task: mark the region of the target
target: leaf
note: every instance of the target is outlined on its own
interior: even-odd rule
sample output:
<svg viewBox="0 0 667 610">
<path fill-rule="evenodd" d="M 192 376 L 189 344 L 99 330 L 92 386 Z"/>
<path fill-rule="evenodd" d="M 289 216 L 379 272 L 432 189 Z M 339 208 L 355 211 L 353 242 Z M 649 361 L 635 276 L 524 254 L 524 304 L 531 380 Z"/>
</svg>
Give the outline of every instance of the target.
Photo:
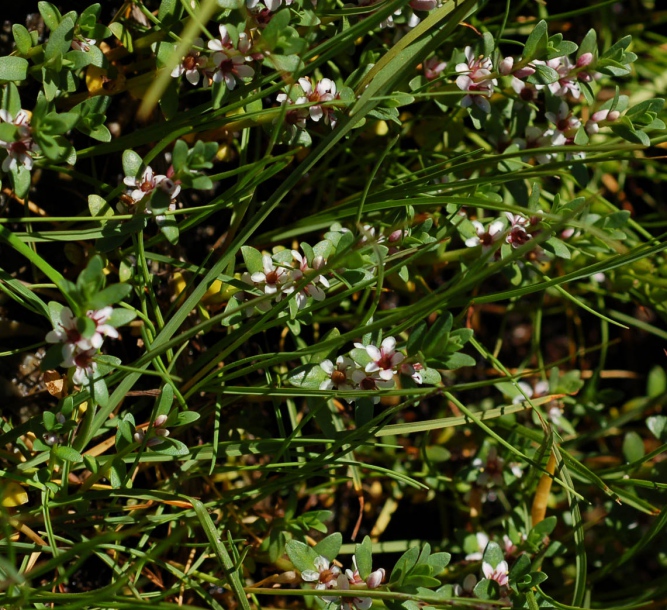
<svg viewBox="0 0 667 610">
<path fill-rule="evenodd" d="M 116 283 L 105 288 L 96 294 L 87 302 L 90 309 L 98 310 L 110 305 L 120 302 L 132 292 L 132 286 L 125 283 Z"/>
<path fill-rule="evenodd" d="M 548 536 L 552 533 L 555 528 L 557 524 L 557 516 L 551 516 L 544 519 L 534 527 L 532 528 L 531 533 L 532 534 L 534 533 L 539 536 L 540 540 L 546 536 Z"/>
<path fill-rule="evenodd" d="M 476 585 L 473 590 L 474 596 L 482 600 L 491 600 L 498 599 L 499 595 L 499 587 L 497 582 L 489 579 L 483 578 Z"/>
<path fill-rule="evenodd" d="M 91 216 L 99 216 L 106 217 L 113 216 L 114 214 L 113 210 L 107 201 L 103 198 L 98 195 L 92 194 L 88 196 L 88 205 Z"/>
<path fill-rule="evenodd" d="M 624 456 L 627 462 L 632 463 L 640 460 L 644 457 L 645 453 L 644 443 L 641 436 L 637 432 L 631 431 L 625 434 L 622 448 Z"/>
<path fill-rule="evenodd" d="M 317 543 L 313 550 L 319 555 L 324 557 L 330 561 L 334 560 L 340 551 L 342 544 L 342 534 L 338 532 L 334 532 Z"/>
<path fill-rule="evenodd" d="M 583 39 L 579 47 L 577 54 L 577 59 L 583 55 L 587 53 L 593 54 L 594 58 L 597 56 L 598 50 L 596 29 L 591 28 Z"/>
<path fill-rule="evenodd" d="M 143 160 L 138 154 L 131 150 L 124 150 L 122 157 L 122 166 L 126 177 L 138 177 L 140 173 L 143 164 Z"/>
<path fill-rule="evenodd" d="M 483 553 L 483 562 L 490 564 L 494 569 L 504 560 L 504 555 L 500 547 L 496 542 L 490 541 L 487 545 Z"/>
<path fill-rule="evenodd" d="M 438 368 L 443 368 L 449 370 L 453 370 L 468 366 L 476 366 L 476 359 L 464 353 L 456 352 L 448 355 L 439 361 L 440 365 Z"/>
<path fill-rule="evenodd" d="M 41 1 L 38 4 L 38 9 L 47 27 L 52 31 L 57 28 L 62 18 L 61 14 L 55 6 L 49 2 Z"/>
<path fill-rule="evenodd" d="M 190 411 L 183 411 L 178 413 L 176 420 L 173 424 L 167 424 L 170 426 L 176 427 L 185 425 L 193 423 L 201 418 L 199 412 L 188 410 Z"/>
<path fill-rule="evenodd" d="M 322 382 L 329 378 L 327 374 L 318 364 L 307 364 L 296 368 L 287 375 L 287 380 L 291 385 L 308 389 L 319 389 Z"/>
<path fill-rule="evenodd" d="M 541 59 L 542 56 L 546 51 L 548 39 L 548 27 L 546 21 L 540 20 L 535 27 L 529 36 L 525 44 L 522 56 L 523 60 Z"/>
<path fill-rule="evenodd" d="M 286 545 L 285 549 L 288 556 L 295 568 L 301 572 L 308 570 L 314 570 L 315 568 L 314 562 L 318 555 L 316 551 L 301 541 L 294 540 L 290 540 Z"/>
<path fill-rule="evenodd" d="M 433 569 L 433 575 L 436 576 L 441 573 L 444 569 L 449 563 L 451 559 L 451 554 L 444 552 L 438 552 L 430 555 L 427 562 Z"/>
<path fill-rule="evenodd" d="M 108 390 L 106 383 L 104 379 L 96 379 L 92 385 L 92 394 L 91 398 L 99 405 L 103 407 L 108 404 L 109 397 Z"/>
<path fill-rule="evenodd" d="M 172 245 L 176 245 L 178 242 L 180 233 L 178 226 L 174 220 L 168 220 L 163 222 L 160 226 L 160 231 Z"/>
<path fill-rule="evenodd" d="M 415 565 L 419 556 L 419 548 L 415 546 L 407 550 L 403 554 L 396 563 L 392 571 L 389 581 L 389 583 L 399 585 L 399 587 Z"/>
<path fill-rule="evenodd" d="M 262 254 L 257 250 L 249 246 L 243 246 L 241 249 L 242 255 L 247 269 L 249 273 L 263 272 L 263 265 Z"/>
<path fill-rule="evenodd" d="M 572 258 L 568 247 L 564 242 L 559 239 L 555 237 L 552 237 L 543 243 L 544 248 L 549 251 L 550 251 L 560 258 L 568 259 Z"/>
<path fill-rule="evenodd" d="M 557 82 L 559 79 L 559 75 L 557 71 L 545 65 L 539 64 L 535 64 L 535 73 L 531 75 L 527 78 L 527 81 L 532 84 L 539 84 L 546 85 Z"/>
<path fill-rule="evenodd" d="M 117 328 L 128 324 L 137 317 L 137 313 L 133 310 L 121 308 L 114 308 L 112 313 L 110 317 L 107 322 L 111 325 Z"/>
<path fill-rule="evenodd" d="M 174 397 L 174 392 L 173 388 L 171 384 L 165 384 L 162 388 L 161 393 L 157 401 L 156 416 L 163 415 L 167 415 L 169 412 L 173 403 Z"/>
<path fill-rule="evenodd" d="M 0 81 L 24 81 L 27 77 L 27 72 L 29 65 L 28 61 L 24 58 L 13 56 L 0 57 Z"/>
<path fill-rule="evenodd" d="M 52 451 L 55 456 L 62 460 L 71 462 L 76 463 L 83 461 L 83 456 L 77 451 L 71 447 L 63 445 L 55 445 L 52 447 Z"/>
<path fill-rule="evenodd" d="M 55 30 L 52 31 L 46 44 L 44 53 L 45 61 L 48 62 L 55 59 L 59 55 L 61 56 L 66 54 L 70 48 L 73 36 L 75 24 L 71 17 L 68 16 L 63 19 Z"/>
<path fill-rule="evenodd" d="M 646 419 L 646 424 L 648 428 L 655 437 L 659 440 L 664 441 L 667 436 L 667 416 L 661 415 L 657 415 L 655 416 L 651 416 Z"/>
<path fill-rule="evenodd" d="M 174 457 L 183 457 L 189 455 L 190 451 L 186 444 L 172 437 L 162 437 L 163 442 L 159 445 L 158 445 L 153 449 L 155 453 L 162 455 L 166 455 Z"/>
<path fill-rule="evenodd" d="M 453 322 L 452 314 L 443 312 L 431 327 L 425 336 L 422 349 L 423 353 L 427 356 L 437 356 L 446 348 Z"/>
<path fill-rule="evenodd" d="M 22 24 L 15 23 L 12 27 L 12 32 L 18 51 L 23 55 L 27 54 L 32 47 L 32 38 L 28 30 Z"/>
<path fill-rule="evenodd" d="M 355 547 L 355 558 L 360 577 L 365 581 L 372 572 L 372 542 L 369 536 L 365 536 L 361 544 L 357 544 Z"/>
</svg>

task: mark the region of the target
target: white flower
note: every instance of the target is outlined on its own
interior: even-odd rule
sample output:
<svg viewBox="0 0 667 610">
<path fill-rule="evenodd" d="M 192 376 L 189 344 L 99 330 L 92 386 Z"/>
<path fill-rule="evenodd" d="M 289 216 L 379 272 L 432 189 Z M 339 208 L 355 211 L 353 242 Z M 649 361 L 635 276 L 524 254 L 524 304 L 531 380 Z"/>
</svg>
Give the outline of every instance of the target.
<svg viewBox="0 0 667 610">
<path fill-rule="evenodd" d="M 355 386 L 365 391 L 374 391 L 393 388 L 394 384 L 393 379 L 389 380 L 385 380 L 376 375 L 378 373 L 373 373 L 369 374 L 359 369 L 353 371 L 351 378 Z M 380 400 L 380 396 L 373 396 L 373 402 L 377 404 Z M 355 400 L 351 398 L 347 401 L 352 402 Z"/>
<path fill-rule="evenodd" d="M 93 357 L 98 353 L 96 349 L 84 350 L 86 351 L 75 350 L 64 359 L 60 366 L 69 368 L 77 367 L 72 377 L 72 382 L 76 385 L 82 386 L 88 381 L 94 378 L 97 372 L 97 364 L 93 361 Z"/>
<path fill-rule="evenodd" d="M 478 532 L 475 536 L 477 542 L 478 550 L 465 556 L 465 561 L 478 561 L 482 559 L 484 551 L 489 542 L 489 537 L 486 533 L 482 532 Z M 477 459 L 472 462 L 474 466 Z M 479 462 L 481 465 L 481 460 Z"/>
<path fill-rule="evenodd" d="M 365 350 L 372 360 L 365 368 L 366 373 L 375 373 L 383 380 L 387 381 L 392 379 L 394 374 L 394 368 L 404 360 L 405 356 L 401 353 L 395 351 L 396 341 L 393 337 L 386 337 L 379 348 L 373 345 L 369 345 L 365 346 L 359 343 L 355 343 L 355 347 Z"/>
<path fill-rule="evenodd" d="M 246 58 L 236 50 L 232 49 L 228 49 L 224 51 L 217 51 L 212 55 L 212 59 L 215 69 L 212 78 L 214 82 L 220 82 L 224 81 L 229 90 L 233 90 L 236 86 L 237 81 L 241 81 L 245 78 L 252 78 L 255 73 L 253 68 L 245 64 Z M 213 43 L 221 41 L 209 41 L 209 48 Z"/>
<path fill-rule="evenodd" d="M 71 49 L 79 51 L 86 52 L 90 51 L 90 47 L 96 45 L 96 39 L 92 39 L 83 37 L 82 39 L 73 39 L 71 43 Z"/>
<path fill-rule="evenodd" d="M 314 561 L 315 570 L 304 570 L 301 574 L 301 578 L 307 582 L 316 582 L 315 588 L 319 590 L 323 590 L 334 587 L 337 583 L 337 577 L 342 575 L 340 569 L 336 566 L 332 566 L 327 558 L 319 555 Z"/>
<path fill-rule="evenodd" d="M 482 565 L 482 570 L 485 578 L 496 581 L 500 587 L 508 585 L 508 576 L 509 570 L 507 562 L 503 560 L 494 568 L 488 563 L 484 562 Z"/>
<path fill-rule="evenodd" d="M 32 138 L 29 115 L 26 111 L 20 110 L 14 118 L 6 109 L 0 109 L 0 121 L 14 124 L 17 128 L 17 134 L 18 138 L 13 141 L 8 141 L 0 140 L 0 147 L 5 148 L 8 153 L 2 164 L 2 171 L 7 172 L 17 170 L 19 165 L 23 165 L 27 170 L 31 170 L 33 166 L 33 161 L 32 154 L 39 153 L 39 148 Z"/>
<path fill-rule="evenodd" d="M 423 378 L 420 371 L 422 371 L 424 367 L 421 363 L 416 363 L 412 364 L 408 363 L 402 363 L 400 369 L 401 374 L 408 376 L 412 378 L 414 382 L 420 385 L 423 383 Z"/>
<path fill-rule="evenodd" d="M 487 252 L 500 237 L 504 229 L 504 223 L 500 220 L 494 220 L 488 227 L 488 229 L 484 227 L 481 222 L 474 220 L 472 223 L 476 231 L 476 235 L 465 240 L 465 245 L 469 247 L 475 247 L 481 245 L 483 252 Z"/>
<path fill-rule="evenodd" d="M 464 53 L 467 61 L 456 65 L 456 72 L 460 73 L 456 80 L 457 85 L 461 90 L 478 94 L 476 95 L 466 94 L 461 101 L 462 107 L 468 107 L 475 103 L 480 109 L 486 113 L 490 113 L 490 105 L 487 98 L 492 96 L 494 88 L 497 84 L 497 79 L 489 78 L 492 72 L 492 63 L 490 58 L 484 58 L 483 56 L 475 57 L 471 47 L 465 47 Z"/>
<path fill-rule="evenodd" d="M 439 76 L 439 74 L 445 70 L 447 66 L 447 62 L 441 61 L 436 55 L 426 60 L 423 65 L 424 75 L 427 80 L 433 80 Z"/>
<path fill-rule="evenodd" d="M 178 65 L 171 72 L 172 77 L 177 78 L 184 74 L 187 80 L 193 85 L 197 85 L 200 78 L 200 71 L 203 71 L 207 64 L 207 59 L 201 55 L 201 52 L 192 48 Z M 193 41 L 193 47 L 197 47 L 201 48 L 204 44 L 202 38 L 195 38 Z"/>
<path fill-rule="evenodd" d="M 292 293 L 295 289 L 293 284 L 301 280 L 305 274 L 312 272 L 324 266 L 325 262 L 321 256 L 314 257 L 313 262 L 313 266 L 311 269 L 308 265 L 307 259 L 296 250 L 292 250 L 293 259 L 298 263 L 299 268 L 290 272 L 292 284 L 283 291 L 286 293 Z M 325 300 L 325 293 L 320 287 L 316 285 L 318 282 L 328 289 L 329 283 L 327 279 L 321 275 L 317 275 L 305 286 L 295 296 L 299 309 L 303 308 L 307 302 L 307 298 L 311 297 L 318 301 Z"/>
<path fill-rule="evenodd" d="M 574 66 L 567 56 L 564 56 L 559 58 L 555 58 L 546 62 L 547 66 L 555 70 L 559 74 L 559 79 L 555 82 L 547 85 L 552 94 L 558 96 L 564 96 L 570 93 L 573 98 L 577 99 L 581 96 L 580 88 L 577 82 L 576 72 L 573 72 Z"/>
<path fill-rule="evenodd" d="M 309 77 L 303 77 L 298 80 L 307 102 L 326 102 L 331 101 L 337 98 L 336 86 L 334 82 L 327 78 L 322 79 L 314 86 Z M 333 107 L 323 107 L 319 103 L 308 108 L 309 114 L 311 119 L 317 122 L 324 117 L 325 124 L 331 124 L 332 128 L 335 127 L 336 119 Z"/>
<path fill-rule="evenodd" d="M 559 146 L 565 144 L 567 139 L 562 133 L 551 130 L 550 129 L 543 131 L 538 127 L 534 126 L 527 126 L 525 130 L 525 138 L 515 138 L 512 142 L 520 147 L 518 148 L 527 150 L 535 148 L 541 148 L 553 146 Z M 539 164 L 547 163 L 553 159 L 555 155 L 554 153 L 541 153 L 534 156 L 536 160 Z"/>
<path fill-rule="evenodd" d="M 350 379 L 351 373 L 354 368 L 354 362 L 349 358 L 343 356 L 339 356 L 336 361 L 335 365 L 328 359 L 324 360 L 320 363 L 320 367 L 329 377 L 320 384 L 319 390 L 329 390 L 334 389 L 346 391 L 354 389 L 350 383 Z"/>
<path fill-rule="evenodd" d="M 46 334 L 46 341 L 50 343 L 63 343 L 63 354 L 65 359 L 69 358 L 76 350 L 83 351 L 100 349 L 105 337 L 118 338 L 118 332 L 116 328 L 106 323 L 114 310 L 110 307 L 105 307 L 99 310 L 90 310 L 85 315 L 95 323 L 95 330 L 91 337 L 84 337 L 80 330 L 78 318 L 74 317 L 70 307 L 63 307 L 60 313 L 60 318 L 57 328 Z"/>
<path fill-rule="evenodd" d="M 569 107 L 565 101 L 561 101 L 558 113 L 548 112 L 545 113 L 545 117 L 556 126 L 557 131 L 566 136 L 573 136 L 575 131 L 580 127 L 581 123 L 579 119 L 573 116 Z"/>
<path fill-rule="evenodd" d="M 275 12 L 281 6 L 282 0 L 263 0 L 265 7 L 271 12 Z M 247 0 L 246 5 L 249 10 L 255 9 L 259 4 L 259 0 Z M 285 0 L 285 4 L 288 6 L 292 4 L 292 0 Z"/>
<path fill-rule="evenodd" d="M 265 294 L 276 294 L 279 290 L 289 279 L 286 270 L 280 267 L 275 267 L 272 257 L 266 254 L 262 256 L 263 272 L 256 272 L 251 275 L 251 280 L 256 284 L 264 284 L 264 290 Z"/>
<path fill-rule="evenodd" d="M 177 197 L 180 192 L 181 187 L 165 175 L 155 175 L 151 167 L 147 166 L 142 174 L 140 178 L 132 176 L 126 176 L 123 181 L 126 186 L 135 188 L 129 194 L 135 203 L 140 201 L 158 187 L 167 193 L 173 199 Z M 152 211 L 149 206 L 147 208 L 148 213 Z"/>
</svg>

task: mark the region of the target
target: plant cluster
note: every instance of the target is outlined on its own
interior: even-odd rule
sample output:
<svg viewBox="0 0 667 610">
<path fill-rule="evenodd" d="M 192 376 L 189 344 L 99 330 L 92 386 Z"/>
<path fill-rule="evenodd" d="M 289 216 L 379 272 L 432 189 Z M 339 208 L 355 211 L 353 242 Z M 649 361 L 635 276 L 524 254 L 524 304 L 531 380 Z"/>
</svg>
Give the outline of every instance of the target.
<svg viewBox="0 0 667 610">
<path fill-rule="evenodd" d="M 651 43 L 659 34 L 625 35 L 624 27 L 600 27 L 596 11 L 634 23 L 621 4 L 594 3 L 555 15 L 529 3 L 421 0 L 337 2 L 333 0 L 132 0 L 66 12 L 44 0 L 31 20 L 12 25 L 10 46 L 0 58 L 1 318 L 9 322 L 1 373 L 13 380 L 12 401 L 0 414 L 0 607 L 215 608 L 308 607 L 347 610 L 441 608 L 627 608 L 664 600 L 665 472 L 667 375 L 657 359 L 667 313 L 666 208 L 657 194 L 665 173 L 654 147 L 664 147 L 664 52 Z M 644 353 L 626 363 L 617 341 Z"/>
</svg>

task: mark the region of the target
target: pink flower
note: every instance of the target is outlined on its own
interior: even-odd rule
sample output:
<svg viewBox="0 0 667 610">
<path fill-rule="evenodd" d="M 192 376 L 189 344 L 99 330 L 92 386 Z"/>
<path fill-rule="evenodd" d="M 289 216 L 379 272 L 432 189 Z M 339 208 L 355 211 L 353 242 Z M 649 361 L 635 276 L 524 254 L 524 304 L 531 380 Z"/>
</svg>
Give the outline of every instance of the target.
<svg viewBox="0 0 667 610">
<path fill-rule="evenodd" d="M 19 165 L 24 166 L 27 170 L 31 170 L 33 166 L 33 160 L 32 155 L 39 152 L 39 148 L 32 138 L 29 115 L 26 111 L 20 110 L 14 118 L 6 109 L 0 109 L 0 121 L 14 124 L 17 128 L 17 134 L 18 138 L 13 141 L 6 141 L 0 140 L 0 147 L 5 148 L 7 155 L 2 164 L 2 169 L 5 173 L 13 170 L 17 170 Z"/>
<path fill-rule="evenodd" d="M 394 384 L 393 379 L 389 380 L 385 380 L 381 378 L 375 373 L 370 373 L 370 374 L 358 369 L 353 371 L 351 378 L 356 387 L 357 387 L 364 391 L 375 391 L 393 388 Z M 373 402 L 377 404 L 380 400 L 380 396 L 373 396 Z M 353 402 L 354 398 L 349 398 L 347 402 Z"/>
<path fill-rule="evenodd" d="M 424 368 L 422 364 L 418 363 L 411 364 L 407 363 L 402 363 L 400 369 L 401 374 L 408 376 L 412 378 L 414 382 L 420 385 L 424 382 L 420 371 Z"/>
<path fill-rule="evenodd" d="M 441 60 L 436 56 L 434 56 L 426 60 L 423 65 L 424 73 L 425 78 L 430 81 L 436 78 L 446 69 L 447 63 Z"/>
<path fill-rule="evenodd" d="M 63 353 L 65 358 L 69 358 L 76 350 L 82 351 L 99 349 L 102 345 L 105 337 L 117 338 L 119 336 L 116 328 L 106 323 L 114 310 L 110 307 L 105 307 L 99 310 L 90 310 L 85 315 L 95 323 L 95 329 L 91 337 L 85 337 L 81 334 L 79 319 L 75 317 L 69 307 L 63 307 L 60 313 L 60 318 L 57 328 L 46 334 L 46 341 L 50 343 L 63 343 Z"/>
<path fill-rule="evenodd" d="M 241 81 L 245 78 L 252 78 L 255 73 L 253 68 L 245 64 L 246 58 L 236 51 L 217 51 L 212 55 L 212 59 L 215 69 L 212 78 L 214 82 L 220 82 L 224 81 L 229 90 L 233 90 L 236 86 L 237 81 Z"/>
<path fill-rule="evenodd" d="M 610 112 L 609 108 L 595 112 L 587 122 L 585 126 L 586 132 L 592 135 L 599 132 L 599 123 L 616 121 L 620 116 L 620 112 L 616 110 Z"/>
<path fill-rule="evenodd" d="M 579 119 L 573 116 L 569 107 L 565 101 L 561 101 L 559 108 L 558 114 L 551 112 L 546 112 L 545 117 L 556 126 L 557 131 L 568 137 L 573 137 L 576 130 L 580 127 L 581 123 Z"/>
<path fill-rule="evenodd" d="M 327 102 L 337 99 L 336 84 L 328 78 L 321 79 L 314 87 L 309 77 L 303 77 L 298 81 L 308 102 Z M 323 107 L 319 103 L 308 108 L 311 119 L 317 122 L 323 117 L 326 124 L 331 124 L 332 128 L 335 127 L 336 119 L 333 107 Z"/>
<path fill-rule="evenodd" d="M 355 343 L 355 347 L 365 350 L 372 360 L 365 368 L 365 373 L 376 373 L 383 380 L 388 381 L 393 379 L 394 371 L 393 369 L 401 363 L 405 357 L 402 353 L 395 351 L 396 341 L 393 337 L 386 337 L 379 348 L 373 345 L 369 345 L 365 346 L 359 343 Z"/>
<path fill-rule="evenodd" d="M 480 109 L 486 113 L 490 113 L 490 105 L 487 98 L 490 98 L 498 81 L 490 77 L 492 69 L 492 63 L 490 58 L 485 58 L 482 56 L 474 57 L 471 47 L 465 47 L 465 55 L 467 62 L 456 65 L 456 71 L 461 74 L 456 80 L 456 84 L 463 91 L 467 91 L 478 95 L 472 95 L 468 94 L 463 97 L 461 104 L 464 107 L 468 107 L 475 103 Z"/>
<path fill-rule="evenodd" d="M 482 569 L 485 578 L 496 581 L 500 587 L 508 586 L 508 576 L 509 570 L 507 562 L 503 560 L 494 568 L 488 562 L 483 562 Z"/>
<path fill-rule="evenodd" d="M 320 367 L 329 377 L 320 384 L 319 390 L 329 390 L 333 389 L 347 391 L 352 390 L 351 379 L 351 374 L 354 367 L 354 362 L 349 358 L 343 356 L 339 356 L 336 361 L 335 365 L 329 360 L 324 360 L 320 363 Z"/>
<path fill-rule="evenodd" d="M 579 85 L 578 85 L 576 72 L 572 72 L 576 68 L 567 56 L 546 61 L 547 66 L 555 70 L 559 74 L 559 79 L 555 82 L 547 85 L 552 94 L 563 97 L 569 93 L 577 100 L 581 94 Z"/>
<path fill-rule="evenodd" d="M 80 39 L 73 39 L 71 43 L 71 49 L 79 51 L 86 52 L 90 51 L 90 47 L 96 44 L 96 41 L 97 40 L 83 37 Z"/>
<path fill-rule="evenodd" d="M 92 359 L 96 355 L 98 350 L 94 349 L 88 350 L 75 350 L 70 354 L 66 356 L 61 364 L 62 367 L 77 367 L 72 377 L 72 382 L 76 385 L 83 385 L 94 377 L 97 372 L 97 365 Z"/>
<path fill-rule="evenodd" d="M 525 82 L 517 77 L 512 76 L 511 86 L 522 102 L 533 102 L 537 99 L 538 91 L 535 86 Z"/>
<path fill-rule="evenodd" d="M 481 245 L 483 252 L 487 252 L 500 237 L 504 229 L 503 221 L 497 220 L 493 221 L 486 229 L 478 220 L 473 220 L 472 223 L 476 231 L 476 235 L 465 240 L 465 245 L 469 247 L 475 247 Z"/>
<path fill-rule="evenodd" d="M 193 85 L 197 85 L 200 78 L 200 72 L 204 70 L 207 64 L 207 59 L 201 55 L 201 52 L 192 48 L 178 65 L 171 72 L 172 77 L 177 78 L 184 74 L 187 80 Z M 196 38 L 193 42 L 193 47 L 203 47 L 204 45 L 202 38 Z"/>
<path fill-rule="evenodd" d="M 340 569 L 336 566 L 331 566 L 329 560 L 322 556 L 318 556 L 314 561 L 315 570 L 304 570 L 301 574 L 301 578 L 307 582 L 316 582 L 315 588 L 319 590 L 323 590 L 331 588 L 337 585 L 337 578 L 341 576 L 345 578 L 341 573 Z"/>
<path fill-rule="evenodd" d="M 501 60 L 498 66 L 498 70 L 501 75 L 505 76 L 509 75 L 512 71 L 514 63 L 514 58 L 510 56 L 505 58 Z"/>
<path fill-rule="evenodd" d="M 295 296 L 300 310 L 306 305 L 307 297 L 311 297 L 320 302 L 325 299 L 325 293 L 320 287 L 315 284 L 318 282 L 328 289 L 329 285 L 328 279 L 321 275 L 317 275 Z M 297 282 L 302 279 L 304 275 L 320 268 L 325 264 L 322 256 L 316 256 L 313 261 L 313 269 L 308 266 L 307 259 L 296 250 L 292 250 L 292 255 L 295 261 L 299 262 L 299 268 L 291 272 L 291 276 L 292 282 Z M 295 290 L 293 285 L 284 291 L 289 294 Z"/>
<path fill-rule="evenodd" d="M 177 197 L 180 192 L 181 187 L 165 175 L 155 175 L 151 167 L 147 166 L 142 174 L 140 178 L 132 176 L 126 176 L 123 181 L 126 186 L 135 187 L 129 194 L 135 203 L 140 201 L 158 187 L 167 193 L 172 199 Z M 147 207 L 147 211 L 152 211 Z"/>
<path fill-rule="evenodd" d="M 289 279 L 286 269 L 280 267 L 276 267 L 271 256 L 265 254 L 262 256 L 263 272 L 256 272 L 251 275 L 252 281 L 256 284 L 264 284 L 264 290 L 265 294 L 276 294 L 279 290 Z"/>
<path fill-rule="evenodd" d="M 551 130 L 543 130 L 535 126 L 527 126 L 525 132 L 525 138 L 516 138 L 512 141 L 520 147 L 518 148 L 527 150 L 537 148 L 542 148 L 563 145 L 568 140 L 562 133 Z M 534 156 L 539 164 L 547 163 L 555 157 L 554 153 L 541 153 Z"/>
<path fill-rule="evenodd" d="M 530 223 L 529 219 L 517 214 L 517 216 L 509 212 L 505 212 L 505 214 L 510 223 L 510 229 L 506 236 L 506 242 L 515 248 L 516 248 L 526 243 L 532 237 L 526 230 L 526 226 Z"/>
</svg>

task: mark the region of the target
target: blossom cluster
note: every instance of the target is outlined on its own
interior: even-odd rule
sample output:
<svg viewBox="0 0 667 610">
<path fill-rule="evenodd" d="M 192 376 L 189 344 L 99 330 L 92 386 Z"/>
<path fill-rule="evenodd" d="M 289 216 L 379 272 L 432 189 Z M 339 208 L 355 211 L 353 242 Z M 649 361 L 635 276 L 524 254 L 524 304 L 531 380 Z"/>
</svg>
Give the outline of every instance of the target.
<svg viewBox="0 0 667 610">
<path fill-rule="evenodd" d="M 33 157 L 40 154 L 39 146 L 34 141 L 32 135 L 32 129 L 30 125 L 30 117 L 27 111 L 21 110 L 14 116 L 4 109 L 0 109 L 0 122 L 12 124 L 17 128 L 15 139 L 11 141 L 0 140 L 0 147 L 4 149 L 7 154 L 2 163 L 2 170 L 7 173 L 13 170 L 16 171 L 20 165 L 27 170 L 31 170 L 33 166 Z"/>
<path fill-rule="evenodd" d="M 380 568 L 372 572 L 366 579 L 362 579 L 357 568 L 355 559 L 353 557 L 353 570 L 347 569 L 343 572 L 338 566 L 334 565 L 326 558 L 319 555 L 314 561 L 315 570 L 306 570 L 301 573 L 302 580 L 309 583 L 315 583 L 315 589 L 323 591 L 334 589 L 346 591 L 352 588 L 361 590 L 366 589 L 376 589 L 381 585 L 385 577 L 385 570 Z M 372 599 L 367 597 L 341 597 L 333 595 L 321 596 L 325 602 L 341 606 L 341 610 L 368 610 L 372 604 Z"/>
<path fill-rule="evenodd" d="M 61 310 L 57 327 L 46 334 L 46 342 L 62 345 L 62 359 L 61 366 L 67 368 L 74 367 L 72 382 L 76 385 L 83 385 L 89 380 L 94 378 L 97 370 L 97 365 L 94 358 L 99 352 L 106 337 L 115 338 L 119 336 L 116 328 L 108 323 L 113 311 L 113 307 L 104 307 L 98 310 L 90 310 L 86 312 L 85 317 L 76 317 L 70 308 L 65 306 Z"/>
<path fill-rule="evenodd" d="M 137 206 L 143 204 L 144 211 L 151 215 L 154 211 L 151 205 L 151 194 L 155 189 L 159 189 L 165 193 L 171 201 L 168 209 L 172 211 L 176 209 L 175 201 L 181 190 L 181 186 L 169 176 L 173 174 L 173 168 L 168 169 L 167 175 L 158 174 L 148 165 L 139 176 L 125 176 L 123 182 L 130 189 L 121 198 L 117 205 L 117 211 L 122 214 L 126 214 L 137 209 Z M 156 214 L 155 219 L 159 225 L 166 217 L 162 214 Z"/>
<path fill-rule="evenodd" d="M 355 347 L 348 356 L 338 356 L 335 363 L 328 359 L 321 361 L 320 366 L 327 377 L 320 383 L 320 390 L 329 390 L 352 391 L 356 390 L 375 391 L 394 387 L 394 375 L 399 372 L 412 378 L 416 383 L 421 384 L 423 380 L 420 371 L 424 368 L 419 362 L 411 363 L 405 362 L 405 355 L 396 349 L 396 341 L 394 337 L 386 337 L 379 346 L 371 344 L 354 343 Z M 345 397 L 350 403 L 359 397 Z M 374 402 L 379 402 L 380 396 L 373 396 Z"/>
</svg>

